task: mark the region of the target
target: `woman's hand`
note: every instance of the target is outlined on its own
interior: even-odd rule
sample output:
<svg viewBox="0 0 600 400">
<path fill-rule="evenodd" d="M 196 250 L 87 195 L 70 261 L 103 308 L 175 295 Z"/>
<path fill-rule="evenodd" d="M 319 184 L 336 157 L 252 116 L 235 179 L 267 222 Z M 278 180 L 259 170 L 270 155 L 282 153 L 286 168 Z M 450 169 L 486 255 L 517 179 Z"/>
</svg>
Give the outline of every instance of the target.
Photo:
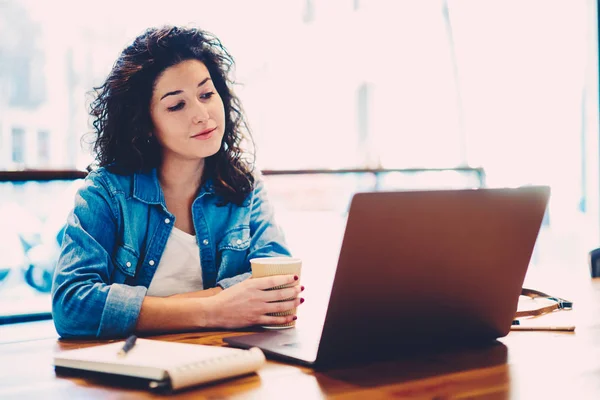
<svg viewBox="0 0 600 400">
<path fill-rule="evenodd" d="M 303 289 L 298 284 L 297 278 L 293 275 L 280 275 L 267 277 L 248 279 L 222 291 L 214 296 L 206 298 L 207 310 L 207 325 L 211 327 L 232 328 L 237 328 L 255 325 L 265 325 L 286 324 L 297 318 L 293 315 L 283 316 L 270 316 L 265 314 L 288 311 L 300 305 L 304 301 L 298 296 Z M 274 290 L 266 290 L 277 286 L 295 284 L 291 287 Z M 284 299 L 293 299 L 287 301 Z"/>
</svg>

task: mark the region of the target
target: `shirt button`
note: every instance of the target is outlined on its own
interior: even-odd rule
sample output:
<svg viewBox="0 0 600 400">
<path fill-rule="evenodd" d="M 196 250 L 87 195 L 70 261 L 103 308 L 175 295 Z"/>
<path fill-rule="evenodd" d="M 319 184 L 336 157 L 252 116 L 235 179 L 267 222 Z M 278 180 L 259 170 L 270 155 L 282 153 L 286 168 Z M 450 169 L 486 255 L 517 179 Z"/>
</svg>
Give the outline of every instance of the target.
<svg viewBox="0 0 600 400">
<path fill-rule="evenodd" d="M 235 242 L 239 245 L 242 243 L 242 240 L 239 239 Z"/>
<path fill-rule="evenodd" d="M 209 243 L 210 242 L 206 239 L 204 239 L 202 243 L 205 245 L 208 245 Z"/>
<path fill-rule="evenodd" d="M 171 223 L 170 222 L 170 219 L 168 218 L 167 218 L 163 221 L 167 224 Z"/>
<path fill-rule="evenodd" d="M 131 262 L 126 262 L 126 266 L 129 267 L 131 267 Z"/>
<path fill-rule="evenodd" d="M 150 260 L 149 263 L 150 266 L 153 266 L 155 264 L 154 260 Z"/>
</svg>

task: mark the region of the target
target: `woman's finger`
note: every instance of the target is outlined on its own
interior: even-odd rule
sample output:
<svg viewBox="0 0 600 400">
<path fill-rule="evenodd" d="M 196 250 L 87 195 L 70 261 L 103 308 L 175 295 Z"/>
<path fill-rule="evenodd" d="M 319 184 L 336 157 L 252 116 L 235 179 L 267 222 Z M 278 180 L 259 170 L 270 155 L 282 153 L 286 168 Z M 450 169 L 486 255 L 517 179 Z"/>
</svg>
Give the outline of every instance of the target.
<svg viewBox="0 0 600 400">
<path fill-rule="evenodd" d="M 301 298 L 297 298 L 287 301 L 282 301 L 265 304 L 265 313 L 274 313 L 285 312 L 293 309 L 297 307 L 305 301 Z"/>
<path fill-rule="evenodd" d="M 263 290 L 267 290 L 282 286 L 287 285 L 297 284 L 299 279 L 297 275 L 277 275 L 273 276 L 258 278 L 252 278 L 252 284 L 258 289 Z"/>
<path fill-rule="evenodd" d="M 280 316 L 270 316 L 264 315 L 260 317 L 259 317 L 257 325 L 280 325 L 289 323 L 297 319 L 298 318 L 294 315 Z"/>
<path fill-rule="evenodd" d="M 264 301 L 269 302 L 288 300 L 295 298 L 302 292 L 301 286 L 297 285 L 292 287 L 280 289 L 265 291 L 261 294 Z"/>
</svg>

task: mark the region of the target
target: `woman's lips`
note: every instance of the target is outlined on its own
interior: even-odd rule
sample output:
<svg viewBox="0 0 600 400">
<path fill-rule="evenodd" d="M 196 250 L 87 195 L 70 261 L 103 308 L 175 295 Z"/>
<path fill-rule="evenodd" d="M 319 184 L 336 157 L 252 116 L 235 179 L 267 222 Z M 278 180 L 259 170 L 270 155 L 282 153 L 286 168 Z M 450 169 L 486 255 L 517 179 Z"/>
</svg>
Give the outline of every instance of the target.
<svg viewBox="0 0 600 400">
<path fill-rule="evenodd" d="M 205 140 L 210 138 L 215 130 L 216 130 L 216 126 L 215 128 L 208 129 L 193 136 L 192 137 L 192 138 L 201 140 Z"/>
</svg>

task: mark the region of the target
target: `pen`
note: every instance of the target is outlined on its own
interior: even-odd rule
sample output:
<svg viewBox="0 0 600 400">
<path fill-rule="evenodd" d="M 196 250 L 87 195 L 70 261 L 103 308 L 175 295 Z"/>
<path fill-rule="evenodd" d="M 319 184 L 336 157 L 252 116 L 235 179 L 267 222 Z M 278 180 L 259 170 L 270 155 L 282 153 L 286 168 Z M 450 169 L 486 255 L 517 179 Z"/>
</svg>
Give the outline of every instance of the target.
<svg viewBox="0 0 600 400">
<path fill-rule="evenodd" d="M 122 348 L 118 353 L 118 356 L 125 356 L 135 345 L 137 338 L 135 335 L 130 335 L 126 340 Z"/>
<path fill-rule="evenodd" d="M 171 389 L 171 386 L 170 381 L 166 380 L 162 380 L 164 381 L 153 381 L 149 382 L 149 389 L 159 392 L 167 391 Z"/>
<path fill-rule="evenodd" d="M 511 330 L 516 331 L 575 331 L 575 325 L 553 326 L 539 326 L 533 325 L 529 326 L 525 325 L 517 325 L 511 327 Z"/>
</svg>

